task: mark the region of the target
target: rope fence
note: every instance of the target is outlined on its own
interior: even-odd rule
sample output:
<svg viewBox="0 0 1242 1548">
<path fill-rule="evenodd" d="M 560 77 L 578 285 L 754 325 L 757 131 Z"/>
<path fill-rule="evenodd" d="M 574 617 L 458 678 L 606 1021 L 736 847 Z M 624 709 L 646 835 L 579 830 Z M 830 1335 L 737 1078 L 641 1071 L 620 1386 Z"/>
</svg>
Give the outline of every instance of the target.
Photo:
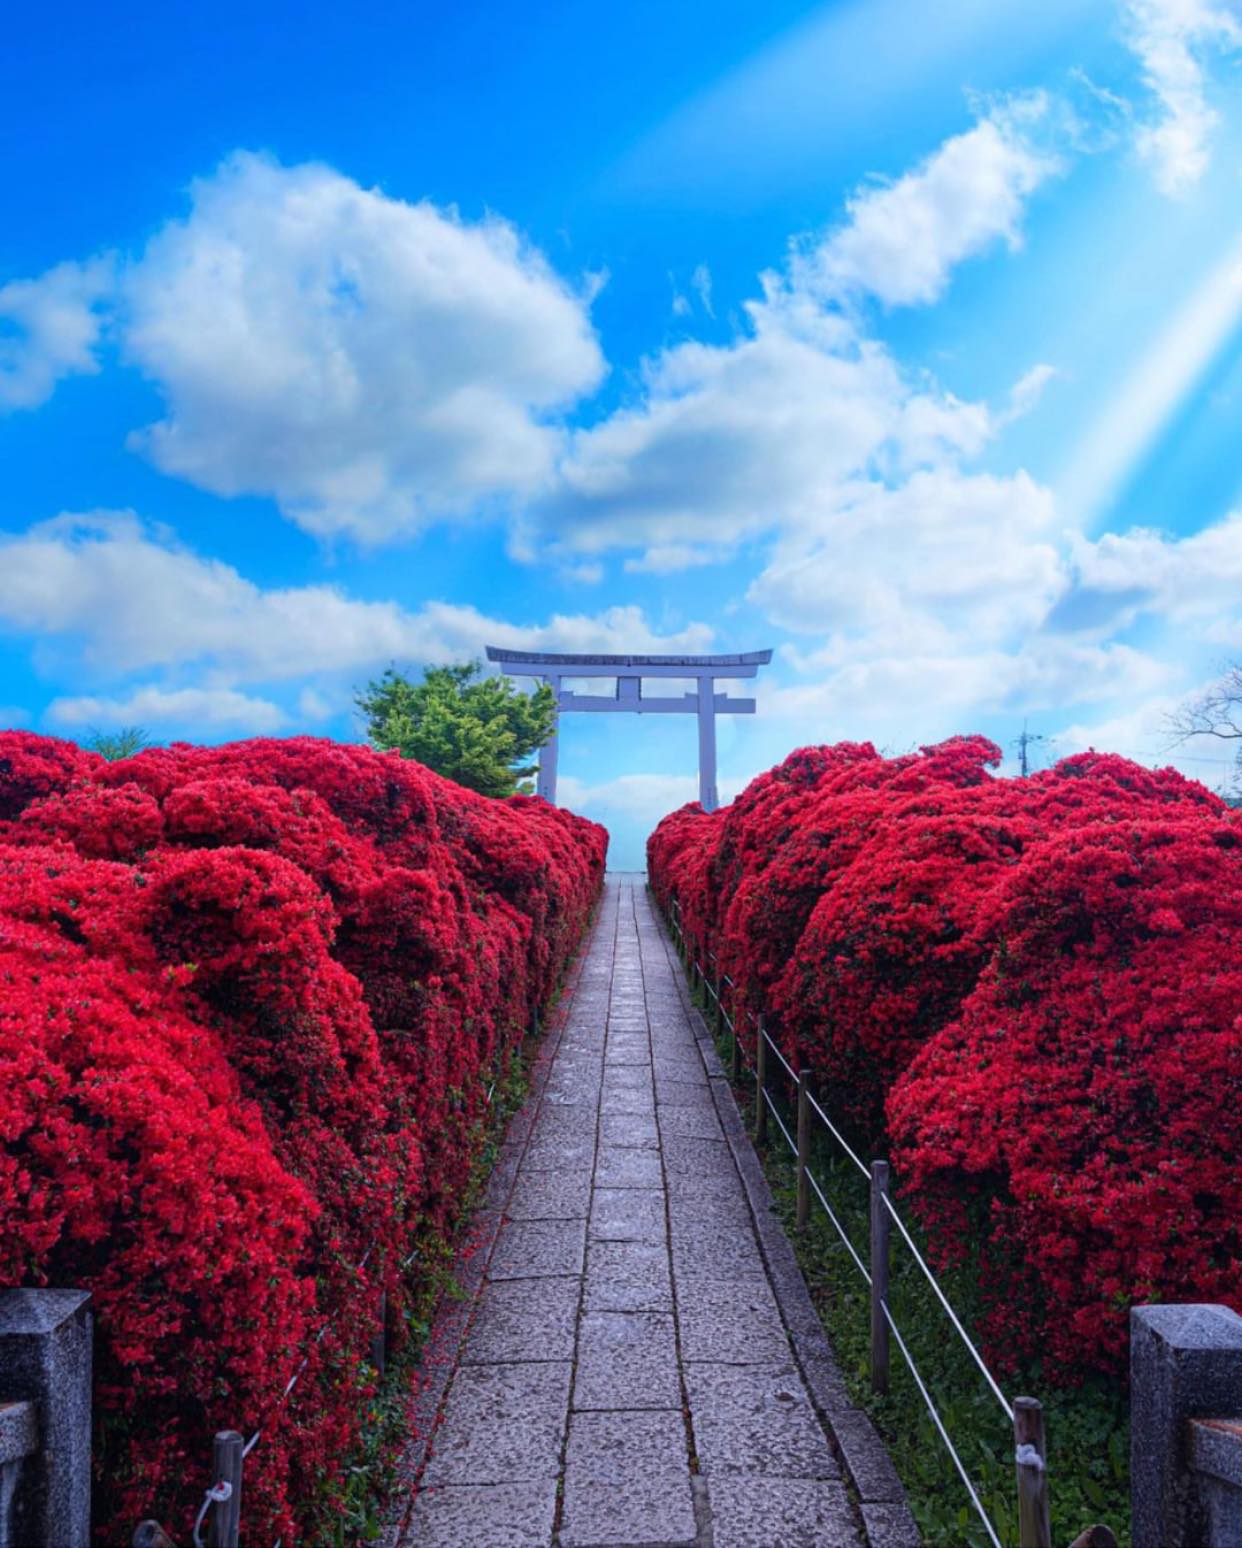
<svg viewBox="0 0 1242 1548">
<path fill-rule="evenodd" d="M 239 1548 L 241 1533 L 241 1507 L 244 1463 L 256 1447 L 274 1418 L 289 1400 L 309 1366 L 313 1352 L 335 1325 L 335 1319 L 328 1319 L 318 1330 L 308 1351 L 286 1383 L 265 1424 L 255 1429 L 246 1441 L 238 1431 L 218 1431 L 213 1440 L 212 1475 L 215 1481 L 207 1487 L 192 1532 L 193 1548 Z M 372 1337 L 369 1359 L 379 1375 L 383 1375 L 386 1363 L 386 1332 L 387 1296 L 382 1290 L 379 1297 L 375 1331 Z M 372 1242 L 351 1272 L 362 1275 L 375 1250 L 376 1243 Z M 400 1265 L 404 1272 L 420 1254 L 416 1248 Z M 282 1548 L 283 1538 L 277 1537 L 272 1548 Z M 207 1536 L 202 1535 L 205 1520 L 207 1524 Z"/>
<path fill-rule="evenodd" d="M 808 1225 L 811 1197 L 816 1199 L 870 1290 L 870 1385 L 879 1396 L 888 1394 L 891 1346 L 894 1342 L 992 1548 L 1003 1548 L 999 1532 L 988 1512 L 889 1305 L 890 1227 L 895 1229 L 1013 1430 L 1019 1548 L 1052 1548 L 1042 1404 L 1030 1396 L 1008 1399 L 926 1261 L 889 1195 L 889 1163 L 879 1159 L 868 1165 L 850 1145 L 811 1091 L 808 1072 L 796 1070 L 772 1038 L 762 1014 L 749 1013 L 756 1051 L 753 1064 L 745 1055 L 738 1024 L 744 1014 L 734 1002 L 735 986 L 712 952 L 702 954 L 684 930 L 678 901 L 674 898 L 666 922 L 686 969 L 692 991 L 701 995 L 717 1039 L 728 1031 L 733 1084 L 742 1085 L 746 1076 L 755 1082 L 754 1135 L 756 1145 L 766 1142 L 770 1116 L 795 1161 L 797 1228 Z M 870 1269 L 864 1261 L 811 1166 L 812 1117 L 869 1185 Z M 797 1091 L 795 1133 L 783 1119 L 768 1085 L 769 1057 Z"/>
<path fill-rule="evenodd" d="M 244 1464 L 263 1437 L 264 1431 L 292 1396 L 311 1361 L 313 1352 L 336 1324 L 337 1318 L 328 1318 L 319 1329 L 307 1351 L 282 1390 L 266 1420 L 245 1440 L 240 1432 L 228 1430 L 216 1432 L 212 1443 L 211 1484 L 206 1487 L 192 1530 L 193 1548 L 240 1548 Z M 368 1358 L 379 1376 L 384 1376 L 387 1360 L 387 1295 L 381 1290 Z M 175 1542 L 156 1521 L 142 1521 L 132 1536 L 132 1548 L 176 1548 Z M 361 1277 L 374 1254 L 378 1243 L 373 1240 L 351 1272 Z M 422 1255 L 418 1246 L 399 1262 L 402 1274 Z M 483 1097 L 484 1112 L 491 1109 L 498 1080 L 492 1080 Z M 271 1548 L 282 1548 L 283 1538 L 278 1536 Z"/>
</svg>

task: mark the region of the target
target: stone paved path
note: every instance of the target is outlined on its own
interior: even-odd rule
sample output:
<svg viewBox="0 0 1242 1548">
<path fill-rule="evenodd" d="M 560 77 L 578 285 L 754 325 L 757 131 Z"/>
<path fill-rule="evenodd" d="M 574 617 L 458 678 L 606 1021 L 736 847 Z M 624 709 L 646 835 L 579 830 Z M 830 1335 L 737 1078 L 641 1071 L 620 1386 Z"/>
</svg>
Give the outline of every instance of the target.
<svg viewBox="0 0 1242 1548">
<path fill-rule="evenodd" d="M 701 1023 L 689 1007 L 680 968 L 648 901 L 644 876 L 610 875 L 600 915 L 558 1025 L 546 1041 L 529 1102 L 510 1127 L 466 1277 L 469 1294 L 438 1331 L 445 1370 L 425 1401 L 440 1417 L 412 1463 L 410 1506 L 392 1541 L 402 1548 L 675 1548 L 856 1548 L 917 1543 L 893 1472 L 865 1417 L 851 1410 L 784 1236 L 766 1208 L 767 1192 Z"/>
</svg>

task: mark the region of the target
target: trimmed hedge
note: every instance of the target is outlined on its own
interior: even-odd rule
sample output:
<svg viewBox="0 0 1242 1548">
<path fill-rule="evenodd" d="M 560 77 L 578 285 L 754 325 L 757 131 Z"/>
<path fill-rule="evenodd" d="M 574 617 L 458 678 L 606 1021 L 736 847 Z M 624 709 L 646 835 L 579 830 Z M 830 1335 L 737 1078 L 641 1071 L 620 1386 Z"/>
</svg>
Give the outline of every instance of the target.
<svg viewBox="0 0 1242 1548">
<path fill-rule="evenodd" d="M 1036 1357 L 1052 1378 L 1072 1382 L 1088 1371 L 1124 1371 L 1129 1304 L 1162 1299 L 1223 1301 L 1242 1310 L 1242 846 L 1240 814 L 1172 769 L 1154 773 L 1117 757 L 1084 753 L 1026 780 L 993 777 L 1000 749 L 975 736 L 885 760 L 867 744 L 803 749 L 755 780 L 731 806 L 709 815 L 694 804 L 664 819 L 648 842 L 651 883 L 666 906 L 676 897 L 687 932 L 733 980 L 738 1007 L 766 1010 L 769 1028 L 790 1061 L 813 1071 L 830 1105 L 874 1154 L 891 1154 L 906 1194 L 945 1263 L 967 1263 L 978 1275 L 989 1355 L 1003 1369 Z"/>
<path fill-rule="evenodd" d="M 96 1297 L 97 1535 L 115 1543 L 151 1514 L 185 1536 L 200 1498 L 213 1431 L 264 1426 L 263 1446 L 247 1476 L 246 1534 L 290 1543 L 334 1498 L 336 1464 L 357 1440 L 361 1399 L 373 1378 L 365 1359 L 381 1291 L 398 1314 L 409 1295 L 402 1260 L 451 1225 L 481 1140 L 487 1080 L 546 1005 L 580 941 L 603 878 L 605 830 L 535 799 L 487 800 L 395 755 L 304 738 L 150 750 L 115 764 L 51 738 L 0 733 L 0 1274 L 6 1284 L 85 1286 Z M 286 1382 L 306 1362 L 294 1403 L 278 1406 Z"/>
</svg>

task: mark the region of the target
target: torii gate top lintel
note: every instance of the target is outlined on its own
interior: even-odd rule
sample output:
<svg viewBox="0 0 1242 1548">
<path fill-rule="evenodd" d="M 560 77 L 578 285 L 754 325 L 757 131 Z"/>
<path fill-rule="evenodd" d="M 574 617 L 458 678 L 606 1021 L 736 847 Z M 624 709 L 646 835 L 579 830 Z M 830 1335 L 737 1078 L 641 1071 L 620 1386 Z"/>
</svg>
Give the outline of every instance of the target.
<svg viewBox="0 0 1242 1548">
<path fill-rule="evenodd" d="M 695 713 L 698 717 L 700 802 L 706 811 L 717 808 L 715 716 L 719 713 L 755 713 L 755 701 L 716 693 L 714 679 L 755 677 L 760 666 L 771 662 L 772 649 L 730 654 L 702 655 L 650 655 L 531 652 L 487 646 L 486 657 L 508 675 L 538 677 L 551 686 L 559 712 Z M 537 790 L 545 799 L 555 803 L 558 743 L 556 730 L 541 752 Z M 696 690 L 680 695 L 643 695 L 642 678 L 694 679 Z M 584 694 L 562 687 L 564 678 L 615 678 L 614 694 Z"/>
<path fill-rule="evenodd" d="M 695 670 L 714 669 L 715 675 L 724 675 L 727 669 L 745 666 L 752 667 L 769 664 L 772 654 L 771 649 L 731 654 L 689 655 L 595 654 L 532 652 L 488 646 L 486 652 L 489 661 L 499 664 L 527 664 L 541 666 L 565 675 L 612 675 L 612 668 L 679 667 L 688 669 L 686 675 L 692 675 Z M 570 667 L 599 668 L 596 673 L 576 674 L 569 671 Z M 742 675 L 753 676 L 754 671 Z"/>
</svg>

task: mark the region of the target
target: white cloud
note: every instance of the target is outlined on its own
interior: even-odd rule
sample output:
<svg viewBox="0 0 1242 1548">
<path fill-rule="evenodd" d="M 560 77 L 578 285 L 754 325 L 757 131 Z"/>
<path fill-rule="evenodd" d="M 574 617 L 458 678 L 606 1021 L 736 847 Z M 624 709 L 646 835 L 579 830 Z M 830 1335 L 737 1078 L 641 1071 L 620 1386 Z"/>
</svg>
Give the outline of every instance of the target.
<svg viewBox="0 0 1242 1548">
<path fill-rule="evenodd" d="M 411 664 L 480 657 L 485 645 L 572 651 L 703 651 L 711 646 L 713 629 L 697 622 L 663 635 L 652 629 L 639 607 L 613 606 L 595 614 L 559 614 L 538 625 L 524 626 L 486 615 L 474 607 L 431 601 L 413 613 L 390 601 L 362 601 L 326 585 L 263 589 L 220 561 L 203 558 L 122 512 L 58 518 L 0 542 L 0 627 L 72 643 L 73 657 L 99 676 L 188 667 L 212 671 L 223 685 L 296 679 L 322 673 L 357 672 L 393 661 Z"/>
<path fill-rule="evenodd" d="M 710 318 L 715 316 L 712 301 L 712 276 L 709 267 L 705 264 L 698 264 L 691 275 L 691 284 L 697 295 L 704 311 Z"/>
<path fill-rule="evenodd" d="M 297 703 L 298 713 L 303 720 L 312 721 L 323 721 L 329 719 L 340 710 L 346 708 L 345 704 L 336 703 L 328 696 L 316 689 L 309 687 L 304 687 L 299 694 Z"/>
<path fill-rule="evenodd" d="M 994 105 L 973 128 L 946 141 L 918 167 L 892 184 L 866 189 L 849 202 L 847 222 L 821 237 L 795 245 L 783 271 L 762 276 L 762 295 L 744 306 L 745 325 L 723 346 L 682 341 L 646 361 L 638 400 L 571 434 L 555 489 L 536 499 L 519 529 L 515 551 L 531 557 L 546 543 L 555 554 L 629 548 L 645 552 L 629 568 L 670 569 L 687 553 L 725 550 L 744 538 L 809 526 L 827 535 L 838 512 L 857 503 L 860 486 L 895 487 L 922 468 L 955 467 L 979 453 L 999 426 L 1032 406 L 1053 368 L 1038 365 L 1017 384 L 1010 405 L 999 414 L 946 393 L 929 376 L 905 371 L 881 341 L 869 336 L 849 302 L 867 294 L 892 305 L 932 301 L 943 292 L 953 267 L 997 242 L 1018 245 L 1026 201 L 1060 163 L 1044 143 L 1062 132 L 1057 113 L 1040 93 Z"/>
<path fill-rule="evenodd" d="M 718 561 L 722 556 L 712 551 L 683 544 L 665 544 L 654 546 L 646 551 L 641 557 L 625 559 L 624 568 L 627 573 L 645 573 L 663 575 L 712 564 Z"/>
<path fill-rule="evenodd" d="M 86 263 L 62 262 L 35 279 L 12 281 L 0 287 L 0 410 L 37 407 L 50 397 L 60 379 L 77 374 L 89 374 L 98 371 L 96 351 L 103 325 L 103 307 L 113 291 L 115 272 L 111 258 L 101 258 Z"/>
<path fill-rule="evenodd" d="M 1057 368 L 1047 363 L 1038 363 L 1023 374 L 1014 384 L 1010 391 L 1008 406 L 1002 418 L 1005 424 L 1024 417 L 1036 408 L 1050 382 L 1060 375 Z"/>
<path fill-rule="evenodd" d="M 984 704 L 1041 703 L 1153 676 L 1145 656 L 1058 639 L 1029 645 L 1067 586 L 1062 523 L 1049 492 L 1021 470 L 1003 478 L 971 467 L 1001 426 L 1031 409 L 1056 370 L 1043 362 L 1026 371 L 998 412 L 942 390 L 926 373 L 909 373 L 867 329 L 852 301 L 867 294 L 891 305 L 936 300 L 956 265 L 996 243 L 1019 244 L 1025 202 L 1060 163 L 1042 144 L 1061 130 L 1055 112 L 1041 96 L 1016 98 L 943 145 L 905 178 L 856 196 L 845 224 L 795 248 L 783 273 L 764 275 L 762 296 L 745 306 L 746 326 L 729 344 L 680 343 L 647 362 L 640 401 L 571 436 L 557 492 L 539 502 L 523 541 L 531 553 L 542 540 L 559 553 L 632 548 L 626 571 L 664 573 L 723 558 L 745 538 L 770 538 L 773 550 L 746 597 L 774 625 L 820 642 L 805 652 L 785 652 L 786 664 L 816 681 L 762 686 L 763 703 L 788 718 L 822 720 L 853 703 L 864 726 L 882 702 L 953 705 L 959 714 Z"/>
<path fill-rule="evenodd" d="M 1149 529 L 1134 528 L 1122 533 L 1105 533 L 1093 542 L 1079 539 L 1072 548 L 1076 587 L 1063 605 L 1067 624 L 1075 626 L 1075 604 L 1088 626 L 1121 629 L 1140 613 L 1151 613 L 1184 628 L 1207 626 L 1218 634 L 1222 623 L 1242 620 L 1242 513 L 1233 513 L 1191 535 L 1175 537 Z"/>
<path fill-rule="evenodd" d="M 1021 241 L 1021 224 L 1027 200 L 1037 187 L 1061 167 L 1058 158 L 1036 143 L 1035 134 L 1048 118 L 1049 104 L 1043 94 L 1033 93 L 1010 101 L 963 133 L 946 140 L 928 159 L 895 181 L 861 189 L 848 203 L 849 222 L 798 253 L 793 265 L 794 282 L 821 296 L 843 298 L 870 295 L 891 306 L 931 303 L 943 295 L 955 266 L 1001 242 L 1016 250 Z"/>
<path fill-rule="evenodd" d="M 1103 720 L 1081 721 L 1065 735 L 1063 751 L 1093 744 L 1188 769 L 1213 750 L 1186 749 L 1175 759 L 1156 733 L 1187 674 L 1209 645 L 1237 649 L 1242 636 L 1242 513 L 1181 538 L 1137 528 L 1092 539 L 1058 530 L 1051 497 L 1023 475 L 1012 480 L 928 475 L 881 499 L 870 498 L 821 545 L 779 544 L 770 566 L 753 583 L 750 595 L 776 622 L 810 637 L 807 648 L 784 647 L 794 680 L 760 682 L 763 716 L 798 724 L 802 739 L 865 734 L 903 747 L 944 734 L 980 713 L 1054 713 L 1089 704 L 1109 707 Z M 1141 647 L 1117 639 L 1142 617 L 1157 633 Z"/>
<path fill-rule="evenodd" d="M 609 864 L 616 868 L 639 869 L 646 865 L 643 855 L 646 837 L 666 814 L 700 798 L 697 774 L 630 773 L 596 784 L 563 774 L 558 780 L 558 802 L 608 827 L 611 836 Z M 743 777 L 727 776 L 718 780 L 721 803 L 731 802 L 752 778 L 752 774 Z"/>
<path fill-rule="evenodd" d="M 698 782 L 695 774 L 673 775 L 657 773 L 636 773 L 623 775 L 608 781 L 592 784 L 572 776 L 558 779 L 558 796 L 566 804 L 588 815 L 604 812 L 630 818 L 646 818 L 655 814 L 651 826 L 664 814 L 698 798 Z"/>
<path fill-rule="evenodd" d="M 562 566 L 560 572 L 563 579 L 570 583 L 575 584 L 592 586 L 600 584 L 606 572 L 602 563 L 591 561 L 577 563 L 569 563 Z"/>
<path fill-rule="evenodd" d="M 211 734 L 224 728 L 258 735 L 276 731 L 287 725 L 287 717 L 275 703 L 231 689 L 189 687 L 173 689 L 147 685 L 121 697 L 89 696 L 55 698 L 48 709 L 48 719 L 71 728 L 133 726 L 154 727 L 170 723 L 180 727 L 200 727 Z"/>
<path fill-rule="evenodd" d="M 657 549 L 729 545 L 748 535 L 822 518 L 837 505 L 841 488 L 862 476 L 902 474 L 923 464 L 980 450 L 990 430 L 987 408 L 909 381 L 883 346 L 860 335 L 851 323 L 805 297 L 772 284 L 765 298 L 747 306 L 752 331 L 725 347 L 686 342 L 657 355 L 646 367 L 643 401 L 573 435 L 561 469 L 560 488 L 536 507 L 530 526 L 558 548 L 596 553 L 614 547 Z"/>
<path fill-rule="evenodd" d="M 1128 41 L 1140 63 L 1146 83 L 1159 103 L 1159 116 L 1152 122 L 1140 124 L 1137 134 L 1138 151 L 1153 166 L 1158 186 L 1167 194 L 1180 195 L 1201 178 L 1208 165 L 1210 139 L 1219 116 L 1208 102 L 1202 56 L 1210 49 L 1233 50 L 1242 47 L 1242 25 L 1232 5 L 1214 0 L 1126 0 L 1124 11 Z"/>
<path fill-rule="evenodd" d="M 555 412 L 598 382 L 604 367 L 583 296 L 573 292 L 509 224 L 495 217 L 471 224 L 426 202 L 409 204 L 362 187 L 324 165 L 282 166 L 267 158 L 240 152 L 193 186 L 190 215 L 166 225 L 127 274 L 125 351 L 160 388 L 168 416 L 133 439 L 161 468 L 220 494 L 266 493 L 307 530 L 378 542 L 494 501 L 538 492 L 551 476 L 558 445 Z"/>
<path fill-rule="evenodd" d="M 800 740 L 835 740 L 844 735 L 862 735 L 905 748 L 961 730 L 972 715 L 1058 711 L 1069 705 L 1106 703 L 1165 690 L 1173 674 L 1166 665 L 1131 647 L 1116 644 L 1098 645 L 1036 636 L 1013 647 L 971 648 L 968 641 L 927 642 L 870 640 L 839 642 L 798 661 L 812 679 L 760 689 L 760 712 L 767 717 L 800 723 Z"/>
<path fill-rule="evenodd" d="M 1007 478 L 944 469 L 918 471 L 896 489 L 865 483 L 840 507 L 821 535 L 792 534 L 777 545 L 770 563 L 751 584 L 748 597 L 782 628 L 810 634 L 876 638 L 888 648 L 915 633 L 924 649 L 956 642 L 959 650 L 982 649 L 1018 638 L 1040 623 L 1064 586 L 1055 509 L 1049 493 L 1023 472 Z"/>
</svg>

